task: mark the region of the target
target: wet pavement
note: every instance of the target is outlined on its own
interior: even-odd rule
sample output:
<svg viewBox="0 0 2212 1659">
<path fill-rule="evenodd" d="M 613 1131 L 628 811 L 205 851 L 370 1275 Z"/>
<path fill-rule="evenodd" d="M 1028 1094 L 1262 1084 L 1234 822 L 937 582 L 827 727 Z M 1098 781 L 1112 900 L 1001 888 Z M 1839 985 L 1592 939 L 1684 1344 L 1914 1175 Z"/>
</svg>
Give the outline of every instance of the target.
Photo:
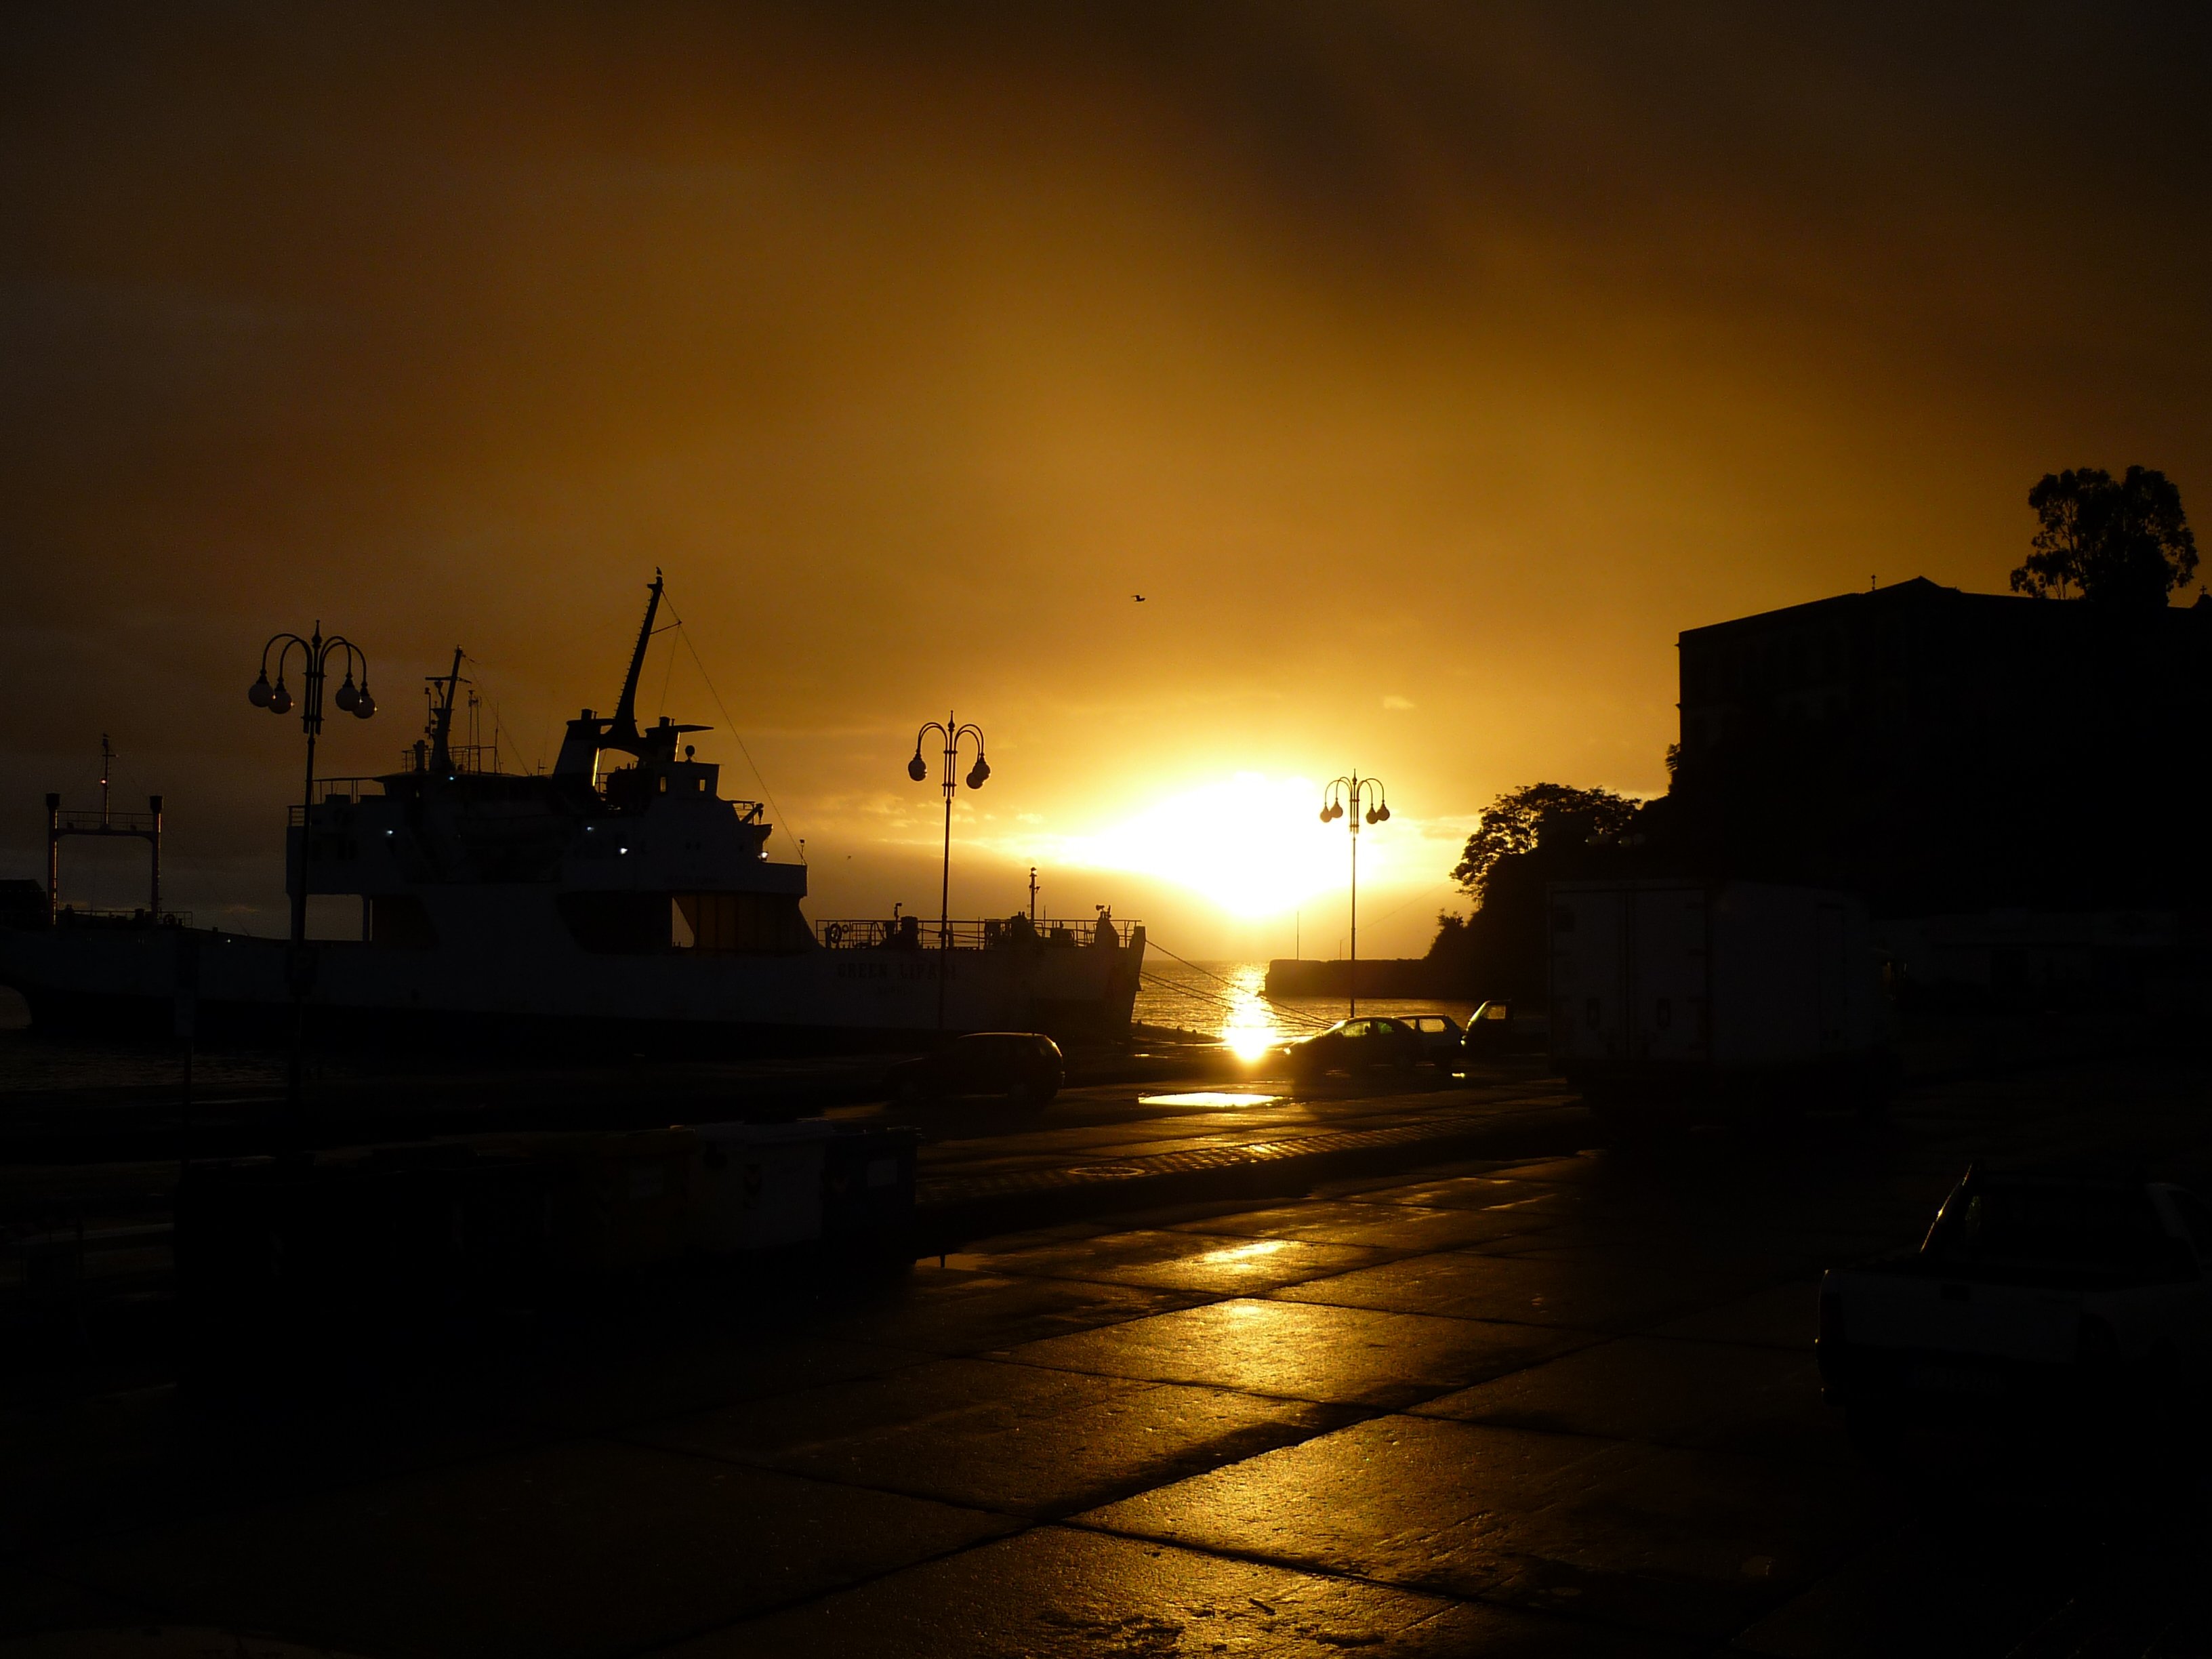
<svg viewBox="0 0 2212 1659">
<path fill-rule="evenodd" d="M 15 1391 L 0 1434 L 0 1654 L 195 1651 L 223 1632 L 353 1655 L 1062 1655 L 1620 1654 L 2180 1654 L 2211 1651 L 2212 1565 L 2198 1470 L 2182 1458 L 2157 1460 L 2149 1483 L 2073 1483 L 2020 1467 L 1942 1482 L 1866 1463 L 1820 1398 L 1811 1358 L 1814 1282 L 1821 1267 L 1913 1240 L 1968 1158 L 2130 1151 L 2169 1176 L 2212 1185 L 2203 1071 L 2116 1066 L 1952 1085 L 1909 1095 L 1887 1126 L 1820 1117 L 1785 1132 L 1675 1128 L 1618 1141 L 1556 1094 L 1521 1103 L 1554 1144 L 1543 1152 L 1325 1183 L 1304 1196 L 1103 1216 L 975 1243 L 873 1291 L 808 1299 L 728 1296 L 516 1333 L 492 1350 L 279 1382 L 260 1402 L 183 1400 L 161 1376 L 94 1376 Z M 1401 1120 L 1450 1104 L 1450 1090 L 1349 1102 L 1139 1115 L 1080 1093 L 1041 1121 L 949 1138 L 973 1164 L 1114 1155 L 1224 1132 L 1281 1135 L 1345 1111 Z"/>
</svg>

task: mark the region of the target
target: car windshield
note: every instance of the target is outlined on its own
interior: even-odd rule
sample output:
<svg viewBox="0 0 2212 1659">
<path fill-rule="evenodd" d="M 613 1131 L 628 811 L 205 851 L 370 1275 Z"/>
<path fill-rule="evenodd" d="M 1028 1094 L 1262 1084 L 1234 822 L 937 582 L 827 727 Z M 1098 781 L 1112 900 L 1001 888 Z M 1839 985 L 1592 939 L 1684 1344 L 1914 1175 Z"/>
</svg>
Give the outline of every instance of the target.
<svg viewBox="0 0 2212 1659">
<path fill-rule="evenodd" d="M 1988 1185 L 1971 1189 L 1947 1206 L 1929 1241 L 1929 1253 L 1940 1265 L 2139 1270 L 2160 1265 L 2165 1239 L 2154 1210 L 2142 1190 L 2103 1182 L 2053 1180 Z"/>
<path fill-rule="evenodd" d="M 2179 1188 L 2171 1188 L 2168 1195 L 2190 1236 L 2198 1257 L 2212 1260 L 2212 1207 L 2193 1194 Z"/>
</svg>

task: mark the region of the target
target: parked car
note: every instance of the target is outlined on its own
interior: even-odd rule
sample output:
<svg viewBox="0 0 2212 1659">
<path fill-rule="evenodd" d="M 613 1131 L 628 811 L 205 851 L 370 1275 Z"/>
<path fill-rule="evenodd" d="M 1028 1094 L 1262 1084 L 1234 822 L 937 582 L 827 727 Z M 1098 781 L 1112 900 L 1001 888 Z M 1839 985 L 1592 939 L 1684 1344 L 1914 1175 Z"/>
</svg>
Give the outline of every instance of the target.
<svg viewBox="0 0 2212 1659">
<path fill-rule="evenodd" d="M 2212 1207 L 2180 1187 L 2064 1170 L 1990 1171 L 1976 1167 L 1948 1196 L 1917 1252 L 1825 1273 L 1820 1285 L 1816 1355 L 1827 1400 L 1881 1419 L 1949 1397 L 1980 1408 L 2003 1401 L 2061 1401 L 2136 1382 L 2200 1389 L 2212 1368 L 2212 1298 L 2205 1273 L 2212 1260 Z"/>
<path fill-rule="evenodd" d="M 1410 1028 L 1419 1040 L 1422 1060 L 1446 1074 L 1456 1070 L 1462 1058 L 1463 1032 L 1458 1023 L 1446 1015 L 1401 1016 L 1401 1022 Z"/>
<path fill-rule="evenodd" d="M 1549 1016 L 1541 1007 L 1496 999 L 1483 1002 L 1470 1018 L 1462 1045 L 1466 1058 L 1492 1060 L 1508 1054 L 1543 1052 L 1548 1046 L 1550 1030 Z"/>
<path fill-rule="evenodd" d="M 1364 1017 L 1339 1023 L 1287 1046 L 1284 1053 L 1285 1069 L 1293 1079 L 1302 1082 L 1316 1081 L 1332 1071 L 1356 1075 L 1377 1069 L 1410 1071 L 1424 1059 L 1422 1039 L 1405 1021 L 1388 1017 Z"/>
<path fill-rule="evenodd" d="M 891 1094 L 901 1100 L 939 1099 L 963 1096 L 997 1096 L 1018 1104 L 1041 1107 L 1054 1097 L 1065 1081 L 1063 1054 L 1051 1037 L 1037 1032 L 981 1032 L 957 1036 L 934 1052 L 897 1063 L 889 1073 Z"/>
</svg>

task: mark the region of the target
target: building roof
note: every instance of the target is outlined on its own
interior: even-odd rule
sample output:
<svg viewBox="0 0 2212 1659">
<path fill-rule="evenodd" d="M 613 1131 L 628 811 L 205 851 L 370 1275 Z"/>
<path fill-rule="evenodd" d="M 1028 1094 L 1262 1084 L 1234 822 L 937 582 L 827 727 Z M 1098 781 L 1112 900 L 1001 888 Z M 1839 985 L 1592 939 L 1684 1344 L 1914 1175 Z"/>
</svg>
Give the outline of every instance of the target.
<svg viewBox="0 0 2212 1659">
<path fill-rule="evenodd" d="M 2090 617 L 2110 618 L 2117 613 L 2076 600 L 2052 600 L 2022 595 L 1972 592 L 1917 576 L 1890 586 L 1838 595 L 1682 630 L 1677 643 L 1723 637 L 1731 633 L 1764 633 L 1796 624 L 1833 621 L 1889 619 L 1903 614 L 1941 611 L 2001 624 L 2005 618 L 2063 627 Z M 2212 618 L 2212 596 L 2201 595 L 2192 605 L 2165 607 L 2166 616 L 2193 618 L 2188 626 L 2201 626 Z M 2140 619 L 2149 612 L 2125 611 L 2118 614 Z"/>
</svg>

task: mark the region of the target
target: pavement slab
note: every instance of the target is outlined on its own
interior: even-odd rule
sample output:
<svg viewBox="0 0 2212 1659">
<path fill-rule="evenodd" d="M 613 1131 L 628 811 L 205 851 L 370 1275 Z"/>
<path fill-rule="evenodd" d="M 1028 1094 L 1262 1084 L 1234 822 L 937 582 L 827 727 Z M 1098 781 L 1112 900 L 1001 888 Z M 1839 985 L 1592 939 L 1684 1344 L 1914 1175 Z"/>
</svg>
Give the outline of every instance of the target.
<svg viewBox="0 0 2212 1659">
<path fill-rule="evenodd" d="M 383 1656 L 547 1656 L 580 1659 L 659 1644 L 988 1538 L 1012 1524 L 1000 1516 L 636 1446 L 581 1441 L 456 1468 L 352 1487 L 186 1525 L 146 1529 L 56 1553 L 33 1564 L 55 1577 L 134 1604 L 151 1620 L 214 1624 Z"/>
<path fill-rule="evenodd" d="M 1079 1243 L 963 1253 L 948 1258 L 947 1267 L 1010 1275 L 1076 1279 L 1231 1295 L 1268 1290 L 1388 1259 L 1389 1252 L 1376 1249 L 1275 1238 L 1254 1238 L 1170 1229 L 1109 1234 Z"/>
<path fill-rule="evenodd" d="M 270 1359 L 254 1400 L 191 1409 L 146 1366 L 21 1372 L 0 1402 L 0 1659 L 343 1652 L 596 1659 L 663 1652 L 1048 1655 L 1735 1653 L 1797 1659 L 1936 1651 L 2007 1659 L 2212 1654 L 2203 1480 L 2180 1448 L 2067 1466 L 1923 1437 L 1876 1468 L 1850 1455 L 1810 1366 L 1814 1276 L 1825 1264 L 1912 1241 L 1970 1157 L 2063 1158 L 2137 1139 L 2163 1175 L 2212 1176 L 2201 1069 L 2164 1062 L 1908 1095 L 1887 1126 L 1818 1117 L 1776 1133 L 1655 1127 L 1618 1139 L 1575 1107 L 1514 1113 L 1511 1146 L 1559 1153 L 1328 1179 L 1300 1202 L 1249 1188 L 1085 1220 L 1042 1203 L 1021 1216 L 1054 1224 L 970 1245 L 968 1257 L 842 1290 L 813 1280 L 757 1297 L 694 1279 L 502 1330 L 464 1354 L 347 1355 L 344 1377 Z M 1160 1114 L 1127 1092 L 1056 1104 L 1042 1120 L 956 1116 L 956 1161 L 1097 1159 L 1206 1139 L 1410 1123 L 1455 1094 Z"/>
<path fill-rule="evenodd" d="M 923 1351 L 781 1332 L 769 1338 L 756 1334 L 704 1333 L 690 1342 L 655 1344 L 641 1350 L 617 1343 L 518 1368 L 512 1380 L 516 1415 L 562 1431 L 608 1432 L 744 1399 L 818 1387 L 923 1364 L 933 1356 Z"/>
<path fill-rule="evenodd" d="M 758 1620 L 713 1633 L 673 1650 L 669 1659 L 732 1659 L 812 1653 L 880 1656 L 882 1659 L 1097 1659 L 1097 1656 L 1234 1655 L 1240 1659 L 1340 1659 L 1347 1651 L 1404 1659 L 1551 1659 L 1551 1656 L 1617 1659 L 1680 1652 L 1677 1647 L 1525 1613 L 1090 1531 L 1047 1526 Z"/>
<path fill-rule="evenodd" d="M 1615 1333 L 1635 1330 L 1738 1297 L 1805 1267 L 1801 1261 L 1753 1259 L 1731 1261 L 1685 1260 L 1648 1249 L 1546 1259 L 1470 1249 L 1439 1252 L 1361 1269 L 1272 1292 L 1273 1299 L 1427 1314 L 1468 1320 L 1516 1322 Z"/>
<path fill-rule="evenodd" d="M 1434 1250 L 1539 1233 L 1559 1223 L 1556 1213 L 1547 1212 L 1541 1199 L 1510 1202 L 1489 1208 L 1425 1208 L 1395 1203 L 1352 1200 L 1310 1201 L 1178 1224 L 1180 1230 L 1219 1235 L 1371 1247 L 1396 1252 Z"/>
<path fill-rule="evenodd" d="M 1324 1432 L 1347 1419 L 1343 1409 L 1224 1389 L 1154 1383 L 984 1360 L 951 1358 L 887 1376 L 734 1407 L 661 1425 L 647 1437 L 653 1444 L 961 1504 L 1033 1516 L 1062 1515 Z"/>
<path fill-rule="evenodd" d="M 1194 1383 L 1294 1398 L 1389 1408 L 1514 1370 L 1593 1339 L 1577 1333 L 1354 1308 L 1313 1306 L 1267 1299 L 1240 1298 L 1154 1316 L 1109 1328 L 1031 1343 L 1012 1351 L 1010 1357 L 1029 1364 L 1153 1381 Z"/>
<path fill-rule="evenodd" d="M 1377 1419 L 1088 1513 L 1078 1522 L 1121 1533 L 1462 1596 L 1477 1596 L 1676 1635 L 1723 1638 L 1833 1567 L 1871 1525 L 1856 1474 L 1780 1467 L 1761 1460 L 1396 1415 Z"/>
<path fill-rule="evenodd" d="M 1364 1202 L 1399 1204 L 1426 1208 L 1488 1208 L 1511 1203 L 1536 1203 L 1565 1207 L 1582 1201 L 1575 1196 L 1563 1194 L 1549 1184 L 1529 1183 L 1510 1178 L 1504 1170 L 1402 1181 L 1365 1189 L 1357 1195 Z"/>
<path fill-rule="evenodd" d="M 1202 1293 L 1068 1279 L 1011 1277 L 940 1267 L 933 1260 L 919 1263 L 896 1289 L 864 1303 L 823 1314 L 811 1322 L 816 1334 L 946 1355 L 1001 1349 L 1054 1335 L 1130 1321 L 1200 1301 Z"/>
<path fill-rule="evenodd" d="M 1417 1414 L 1519 1428 L 1730 1450 L 1762 1455 L 1855 1463 L 1857 1456 L 1844 1432 L 1840 1413 L 1821 1404 L 1818 1374 L 1810 1352 L 1628 1337 L 1607 1341 L 1411 1408 Z"/>
<path fill-rule="evenodd" d="M 381 1478 L 525 1448 L 549 1438 L 545 1430 L 511 1413 L 502 1392 L 443 1386 L 452 1380 L 427 1367 L 424 1376 L 393 1382 L 377 1395 L 375 1410 L 364 1412 L 356 1399 L 270 1401 L 185 1397 L 172 1384 L 10 1408 L 0 1423 L 0 1550 L 45 1547 L 143 1524 L 144 1516 L 218 1512 L 340 1482 Z"/>
</svg>

